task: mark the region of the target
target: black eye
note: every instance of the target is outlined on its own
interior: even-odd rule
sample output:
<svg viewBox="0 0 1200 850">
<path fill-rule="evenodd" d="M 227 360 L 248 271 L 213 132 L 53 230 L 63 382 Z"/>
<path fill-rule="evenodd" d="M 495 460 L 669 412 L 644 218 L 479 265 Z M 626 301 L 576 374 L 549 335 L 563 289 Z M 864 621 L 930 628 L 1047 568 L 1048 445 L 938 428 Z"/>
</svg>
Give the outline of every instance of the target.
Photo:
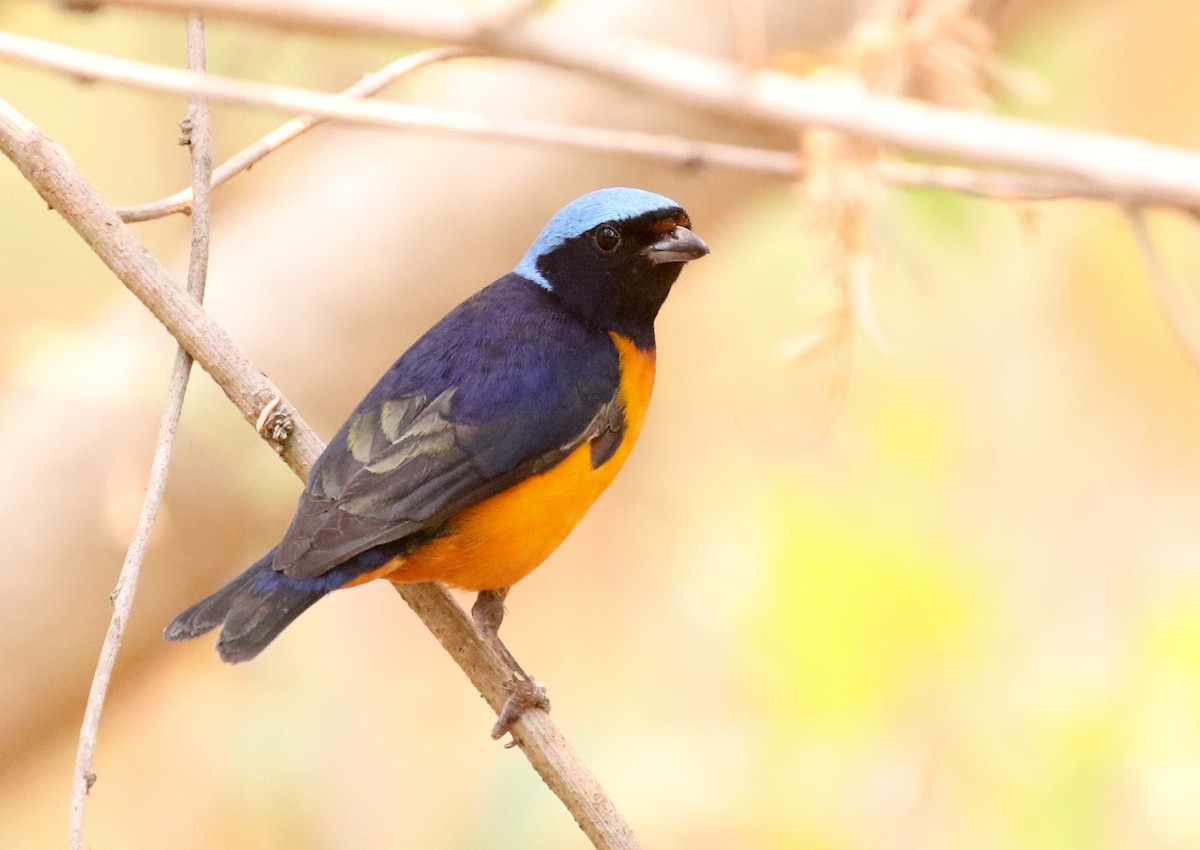
<svg viewBox="0 0 1200 850">
<path fill-rule="evenodd" d="M 603 225 L 596 230 L 594 238 L 597 246 L 606 253 L 614 251 L 620 243 L 620 234 L 612 225 Z"/>
</svg>

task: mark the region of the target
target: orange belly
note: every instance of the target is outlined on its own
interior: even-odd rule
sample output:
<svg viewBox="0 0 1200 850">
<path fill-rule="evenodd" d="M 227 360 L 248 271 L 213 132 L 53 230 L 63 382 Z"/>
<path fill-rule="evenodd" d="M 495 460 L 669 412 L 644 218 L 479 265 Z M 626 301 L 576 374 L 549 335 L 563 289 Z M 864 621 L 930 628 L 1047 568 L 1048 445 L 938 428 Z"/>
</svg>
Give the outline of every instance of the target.
<svg viewBox="0 0 1200 850">
<path fill-rule="evenodd" d="M 508 588 L 542 563 L 562 542 L 621 469 L 641 431 L 652 390 L 655 367 L 655 353 L 640 351 L 626 338 L 611 333 L 619 353 L 622 397 L 626 428 L 622 442 L 612 457 L 598 468 L 592 469 L 590 444 L 583 445 L 550 470 L 531 477 L 451 518 L 451 532 L 432 541 L 404 559 L 399 559 L 365 578 L 384 577 L 396 582 L 437 581 L 468 590 Z"/>
</svg>

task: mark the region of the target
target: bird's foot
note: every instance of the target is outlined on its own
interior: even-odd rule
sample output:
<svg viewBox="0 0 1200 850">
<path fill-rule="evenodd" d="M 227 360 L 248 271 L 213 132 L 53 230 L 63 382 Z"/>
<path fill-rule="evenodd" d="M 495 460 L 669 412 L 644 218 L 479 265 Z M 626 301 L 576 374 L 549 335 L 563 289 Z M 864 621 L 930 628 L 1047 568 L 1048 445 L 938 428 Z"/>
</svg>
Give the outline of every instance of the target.
<svg viewBox="0 0 1200 850">
<path fill-rule="evenodd" d="M 490 734 L 496 741 L 511 731 L 511 727 L 529 710 L 537 708 L 549 712 L 550 704 L 545 687 L 537 684 L 533 678 L 526 675 L 517 675 L 509 683 L 509 695 Z M 516 742 L 514 739 L 504 746 L 508 747 L 515 746 Z"/>
</svg>

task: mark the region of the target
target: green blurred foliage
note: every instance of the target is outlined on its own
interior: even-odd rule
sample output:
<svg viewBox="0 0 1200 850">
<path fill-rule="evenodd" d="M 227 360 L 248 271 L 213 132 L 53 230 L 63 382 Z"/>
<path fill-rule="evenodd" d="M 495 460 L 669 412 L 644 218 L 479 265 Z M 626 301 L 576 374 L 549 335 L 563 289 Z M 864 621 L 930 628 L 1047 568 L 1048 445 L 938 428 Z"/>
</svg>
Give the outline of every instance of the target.
<svg viewBox="0 0 1200 850">
<path fill-rule="evenodd" d="M 782 537 L 771 557 L 765 585 L 770 591 L 755 601 L 753 622 L 745 624 L 755 668 L 754 683 L 781 732 L 789 729 L 825 738 L 857 738 L 879 725 L 907 692 L 964 651 L 970 625 L 976 628 L 985 609 L 982 589 L 958 586 L 974 572 L 967 561 L 931 547 L 931 541 L 899 516 L 877 517 L 852 509 L 837 513 L 821 501 L 780 498 Z"/>
</svg>

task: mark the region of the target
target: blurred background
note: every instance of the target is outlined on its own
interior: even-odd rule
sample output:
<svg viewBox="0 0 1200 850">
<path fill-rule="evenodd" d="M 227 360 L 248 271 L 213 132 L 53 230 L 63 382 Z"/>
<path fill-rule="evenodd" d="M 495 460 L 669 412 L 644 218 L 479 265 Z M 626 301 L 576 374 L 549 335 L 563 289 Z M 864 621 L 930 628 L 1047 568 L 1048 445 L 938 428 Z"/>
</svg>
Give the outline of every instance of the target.
<svg viewBox="0 0 1200 850">
<path fill-rule="evenodd" d="M 393 358 L 456 302 L 514 265 L 545 220 L 567 200 L 600 185 L 637 185 L 670 195 L 686 207 L 714 253 L 687 270 L 660 320 L 657 395 L 638 449 L 616 483 L 557 554 L 510 596 L 505 641 L 552 694 L 555 717 L 649 848 L 1181 849 L 1200 842 L 1200 382 L 1157 305 L 1120 211 L 1087 202 L 1016 204 L 893 189 L 872 210 L 868 231 L 876 252 L 870 292 L 885 348 L 854 332 L 793 356 L 830 298 L 822 212 L 789 183 L 719 169 L 691 175 L 636 160 L 436 136 L 323 126 L 216 193 L 208 308 L 326 439 Z M 382 582 L 332 596 L 310 611 L 253 665 L 221 665 L 209 639 L 169 646 L 159 636 L 170 616 L 255 560 L 283 531 L 301 486 L 199 371 L 189 393 L 168 488 L 102 725 L 85 835 L 95 848 L 585 848 L 587 841 L 519 754 L 489 740 L 490 712 L 396 594 Z M 174 346 L 167 336 L 9 165 L 0 163 L 0 821 L 0 848 L 63 846 L 77 733 L 117 574 L 140 505 Z M 1004 112 L 1197 148 L 1200 4 L 1169 0 L 1132 7 L 1119 0 L 1000 0 L 975 7 L 1003 58 L 1042 79 L 1042 99 L 999 98 Z M 112 204 L 137 203 L 171 193 L 189 181 L 186 149 L 176 146 L 181 101 L 0 63 L 0 94 L 61 143 Z M 467 60 L 418 72 L 386 96 L 508 115 L 653 130 L 788 150 L 796 139 L 631 96 L 573 75 L 491 60 Z M 419 45 L 392 38 L 336 39 L 209 21 L 212 72 L 334 91 Z M 151 62 L 183 64 L 182 21 L 123 9 L 70 14 L 47 2 L 11 0 L 0 6 L 0 28 Z M 548 11 L 562 20 L 733 56 L 740 2 L 562 2 Z M 833 62 L 868 2 L 764 2 L 769 62 L 793 71 Z M 282 120 L 261 110 L 214 106 L 217 157 L 231 154 Z M 1195 227 L 1151 219 L 1173 273 L 1190 286 L 1200 265 Z M 189 222 L 178 216 L 135 228 L 182 280 Z"/>
</svg>

